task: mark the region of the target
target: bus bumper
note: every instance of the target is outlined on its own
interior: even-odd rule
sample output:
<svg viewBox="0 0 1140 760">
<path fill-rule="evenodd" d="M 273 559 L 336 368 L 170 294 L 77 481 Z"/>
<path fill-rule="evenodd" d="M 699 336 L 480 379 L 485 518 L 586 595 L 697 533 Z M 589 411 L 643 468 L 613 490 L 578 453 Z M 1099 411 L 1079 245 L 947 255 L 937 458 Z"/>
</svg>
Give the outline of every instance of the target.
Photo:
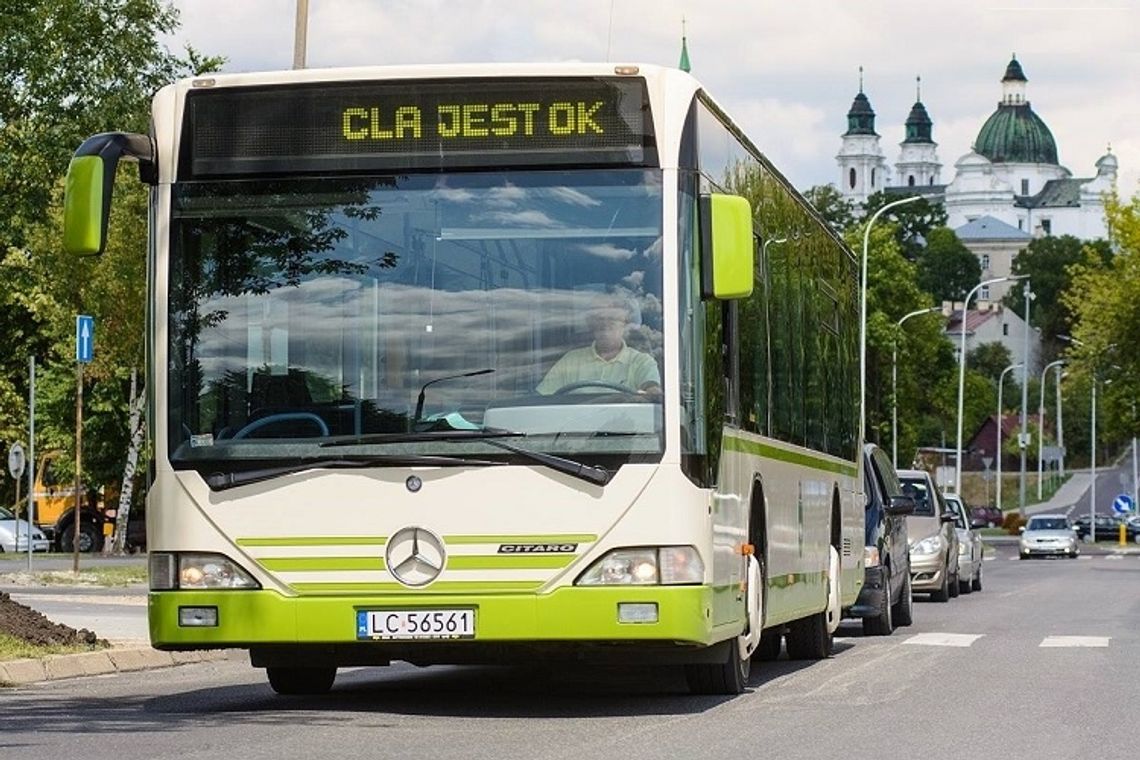
<svg viewBox="0 0 1140 760">
<path fill-rule="evenodd" d="M 464 651 L 490 653 L 495 645 L 551 645 L 551 649 L 581 650 L 592 645 L 644 644 L 651 643 L 703 647 L 740 632 L 733 625 L 713 626 L 714 596 L 731 593 L 734 589 L 715 590 L 706 586 L 676 587 L 601 588 L 564 587 L 543 595 L 420 596 L 414 600 L 401 596 L 288 597 L 273 591 L 185 591 L 151 592 L 149 596 L 149 624 L 152 646 L 165 650 L 232 648 L 287 652 L 291 656 L 321 649 L 341 652 L 336 664 L 353 664 L 385 658 L 433 661 L 432 653 L 450 653 L 437 661 L 459 661 Z M 475 636 L 465 639 L 363 640 L 356 638 L 357 611 L 406 609 L 475 609 Z M 620 605 L 636 604 L 642 613 L 656 605 L 657 621 L 623 623 L 619 618 Z M 184 625 L 187 619 L 194 620 L 196 610 L 215 610 L 216 625 Z M 472 661 L 488 661 L 491 656 L 475 656 Z"/>
</svg>

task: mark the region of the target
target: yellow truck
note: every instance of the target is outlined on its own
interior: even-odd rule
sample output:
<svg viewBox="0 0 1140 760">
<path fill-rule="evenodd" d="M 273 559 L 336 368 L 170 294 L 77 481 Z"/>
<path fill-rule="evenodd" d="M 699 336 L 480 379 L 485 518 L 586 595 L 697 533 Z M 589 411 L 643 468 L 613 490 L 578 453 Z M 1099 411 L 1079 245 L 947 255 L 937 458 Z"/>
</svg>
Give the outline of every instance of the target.
<svg viewBox="0 0 1140 760">
<path fill-rule="evenodd" d="M 34 515 L 36 523 L 48 535 L 53 551 L 72 551 L 75 532 L 76 491 L 74 477 L 60 477 L 58 463 L 63 456 L 61 452 L 50 452 L 40 457 L 36 473 L 34 488 Z M 113 525 L 113 518 L 108 519 L 100 499 L 82 483 L 79 491 L 82 495 L 79 525 L 79 551 L 91 552 L 100 550 Z"/>
</svg>

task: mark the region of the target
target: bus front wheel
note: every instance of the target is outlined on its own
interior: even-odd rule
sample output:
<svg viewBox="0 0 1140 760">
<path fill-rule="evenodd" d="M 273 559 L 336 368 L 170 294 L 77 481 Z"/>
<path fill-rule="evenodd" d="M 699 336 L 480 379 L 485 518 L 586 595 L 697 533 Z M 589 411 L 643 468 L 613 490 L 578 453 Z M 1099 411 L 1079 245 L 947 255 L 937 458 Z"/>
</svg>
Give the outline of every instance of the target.
<svg viewBox="0 0 1140 760">
<path fill-rule="evenodd" d="M 744 692 L 751 670 L 750 659 L 742 658 L 738 642 L 734 639 L 720 644 L 728 651 L 724 662 L 718 663 L 707 663 L 689 664 L 685 666 L 686 679 L 691 692 L 695 694 L 719 694 L 736 695 Z"/>
<path fill-rule="evenodd" d="M 331 688 L 336 676 L 336 667 L 321 667 L 311 668 L 270 666 L 266 668 L 269 682 L 271 687 L 277 694 L 286 695 L 317 695 L 327 693 Z"/>
</svg>

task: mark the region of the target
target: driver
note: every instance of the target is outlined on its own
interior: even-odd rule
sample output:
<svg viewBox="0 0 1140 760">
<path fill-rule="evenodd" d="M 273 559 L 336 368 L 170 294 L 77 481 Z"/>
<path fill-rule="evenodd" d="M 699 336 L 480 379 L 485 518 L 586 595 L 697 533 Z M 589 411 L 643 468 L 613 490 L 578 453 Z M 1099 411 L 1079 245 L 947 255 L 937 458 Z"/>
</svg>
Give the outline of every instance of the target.
<svg viewBox="0 0 1140 760">
<path fill-rule="evenodd" d="M 660 395 L 660 374 L 656 361 L 648 354 L 628 346 L 623 337 L 631 321 L 632 311 L 628 302 L 616 295 L 597 296 L 591 303 L 586 319 L 594 338 L 590 345 L 568 351 L 551 368 L 537 387 L 539 394 L 550 395 L 567 386 L 580 384 L 587 393 L 590 388 L 584 384 L 593 381 L 607 385 L 616 385 L 649 395 Z"/>
</svg>

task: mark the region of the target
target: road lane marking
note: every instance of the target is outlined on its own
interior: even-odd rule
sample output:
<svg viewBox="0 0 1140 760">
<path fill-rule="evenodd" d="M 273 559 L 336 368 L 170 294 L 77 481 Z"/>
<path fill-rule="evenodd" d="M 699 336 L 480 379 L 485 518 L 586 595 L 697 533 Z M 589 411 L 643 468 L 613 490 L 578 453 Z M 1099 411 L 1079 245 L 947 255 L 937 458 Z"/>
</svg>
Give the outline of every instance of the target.
<svg viewBox="0 0 1140 760">
<path fill-rule="evenodd" d="M 943 633 L 932 632 L 917 634 L 907 639 L 902 643 L 910 645 L 954 647 L 969 647 L 983 635 Z"/>
<path fill-rule="evenodd" d="M 1101 648 L 1109 646 L 1110 637 L 1086 636 L 1047 636 L 1038 647 L 1049 648 L 1087 648 L 1091 647 L 1096 648 Z"/>
</svg>

